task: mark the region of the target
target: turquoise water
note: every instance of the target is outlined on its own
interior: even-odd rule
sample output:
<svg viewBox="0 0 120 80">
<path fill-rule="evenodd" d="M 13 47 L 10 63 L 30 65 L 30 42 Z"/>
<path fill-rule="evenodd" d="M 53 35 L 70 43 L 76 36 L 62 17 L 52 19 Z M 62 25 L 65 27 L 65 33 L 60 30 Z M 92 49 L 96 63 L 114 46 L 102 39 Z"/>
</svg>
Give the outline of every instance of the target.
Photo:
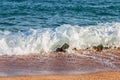
<svg viewBox="0 0 120 80">
<path fill-rule="evenodd" d="M 54 28 L 64 24 L 77 25 L 81 26 L 96 25 L 99 23 L 104 23 L 119 22 L 120 20 L 120 0 L 1 0 L 0 3 L 0 29 L 3 30 L 19 31 L 20 30 L 22 31 L 27 30 L 31 28 L 38 28 L 38 29 L 42 27 L 43 28 Z"/>
<path fill-rule="evenodd" d="M 1 53 L 19 53 L 17 52 L 26 53 L 31 53 L 43 51 L 49 51 L 54 50 L 59 46 L 60 46 L 64 43 L 68 43 L 71 47 L 72 48 L 76 47 L 79 49 L 89 47 L 95 45 L 101 44 L 106 45 L 113 45 L 118 47 L 120 43 L 120 35 L 119 37 L 120 31 L 120 0 L 0 0 L 0 45 L 2 45 L 0 48 Z"/>
</svg>

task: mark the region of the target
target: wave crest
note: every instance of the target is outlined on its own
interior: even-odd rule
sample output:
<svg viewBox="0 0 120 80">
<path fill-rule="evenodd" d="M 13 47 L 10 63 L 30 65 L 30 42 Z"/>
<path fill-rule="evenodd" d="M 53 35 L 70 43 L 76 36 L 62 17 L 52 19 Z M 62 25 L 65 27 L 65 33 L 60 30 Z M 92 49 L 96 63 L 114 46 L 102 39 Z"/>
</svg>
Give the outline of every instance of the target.
<svg viewBox="0 0 120 80">
<path fill-rule="evenodd" d="M 73 26 L 68 24 L 65 24 L 53 29 L 54 28 L 48 28 L 34 29 L 30 29 L 30 30 L 25 32 L 21 32 L 13 33 L 9 31 L 0 31 L 0 54 L 3 55 L 7 54 L 10 55 L 12 54 L 17 55 L 17 54 L 22 55 L 26 54 L 35 53 L 46 52 L 53 51 L 57 48 L 62 46 L 64 43 L 68 43 L 70 45 L 70 49 L 75 48 L 79 49 L 83 49 L 94 46 L 101 44 L 105 46 L 118 47 L 120 47 L 120 23 L 107 23 L 105 24 L 99 24 L 95 26 L 88 26 L 84 27 L 76 25 Z"/>
</svg>

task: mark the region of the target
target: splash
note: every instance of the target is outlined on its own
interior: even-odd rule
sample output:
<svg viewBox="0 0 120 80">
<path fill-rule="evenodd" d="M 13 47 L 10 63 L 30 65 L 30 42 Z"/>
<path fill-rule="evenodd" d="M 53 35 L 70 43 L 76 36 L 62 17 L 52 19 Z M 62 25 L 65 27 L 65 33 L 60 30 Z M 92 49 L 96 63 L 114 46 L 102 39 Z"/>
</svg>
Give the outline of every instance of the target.
<svg viewBox="0 0 120 80">
<path fill-rule="evenodd" d="M 14 33 L 16 32 L 4 31 L 0 31 L 0 55 L 17 55 L 17 54 L 21 55 L 33 53 L 39 53 L 44 52 L 55 51 L 56 49 L 56 48 L 60 47 L 65 43 L 69 44 L 70 48 L 69 49 L 77 48 L 78 49 L 83 49 L 94 46 L 101 44 L 104 46 L 110 47 L 111 45 L 111 48 L 116 47 L 120 47 L 120 23 L 107 23 L 105 24 L 99 24 L 95 26 L 88 26 L 82 27 L 84 26 L 73 25 L 65 24 L 60 26 L 56 28 L 47 28 L 35 29 L 31 29 L 25 32 L 19 32 L 21 31 Z"/>
</svg>

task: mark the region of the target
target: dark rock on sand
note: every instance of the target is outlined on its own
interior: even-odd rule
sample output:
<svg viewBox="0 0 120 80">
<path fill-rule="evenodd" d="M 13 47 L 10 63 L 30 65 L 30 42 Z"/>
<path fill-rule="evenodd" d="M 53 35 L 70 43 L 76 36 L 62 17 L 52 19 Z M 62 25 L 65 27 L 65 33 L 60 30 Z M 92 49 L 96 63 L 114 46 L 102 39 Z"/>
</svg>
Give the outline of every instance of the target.
<svg viewBox="0 0 120 80">
<path fill-rule="evenodd" d="M 73 48 L 72 50 L 77 51 L 77 48 Z"/>
<path fill-rule="evenodd" d="M 91 48 L 87 47 L 86 50 L 87 50 Z"/>
<path fill-rule="evenodd" d="M 57 52 L 64 52 L 66 51 L 61 48 L 57 48 L 56 51 Z"/>
<path fill-rule="evenodd" d="M 68 49 L 69 47 L 70 46 L 66 43 L 60 48 L 64 49 Z"/>
<path fill-rule="evenodd" d="M 120 47 L 116 48 L 119 50 L 120 50 Z"/>
<path fill-rule="evenodd" d="M 66 42 L 61 48 L 57 48 L 56 51 L 59 52 L 66 52 L 66 49 L 70 48 L 69 47 L 69 46 Z"/>
<path fill-rule="evenodd" d="M 110 47 L 104 47 L 104 49 L 110 49 Z"/>
<path fill-rule="evenodd" d="M 93 50 L 94 49 L 97 51 L 102 51 L 103 49 L 104 48 L 102 44 L 101 44 L 97 46 L 93 46 Z"/>
</svg>

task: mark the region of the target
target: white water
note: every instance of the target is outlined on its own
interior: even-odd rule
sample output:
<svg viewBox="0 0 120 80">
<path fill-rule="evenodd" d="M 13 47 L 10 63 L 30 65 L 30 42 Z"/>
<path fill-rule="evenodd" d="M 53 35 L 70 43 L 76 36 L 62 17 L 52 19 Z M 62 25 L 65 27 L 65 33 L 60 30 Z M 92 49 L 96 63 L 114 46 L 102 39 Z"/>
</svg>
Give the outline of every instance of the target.
<svg viewBox="0 0 120 80">
<path fill-rule="evenodd" d="M 70 49 L 75 48 L 80 49 L 84 49 L 88 47 L 96 46 L 97 45 L 102 44 L 105 46 L 110 46 L 115 47 L 113 46 L 120 47 L 120 23 L 107 23 L 105 24 L 99 24 L 95 26 L 88 26 L 84 27 L 75 25 L 67 25 L 69 24 L 62 25 L 54 29 L 49 28 L 33 29 L 28 30 L 30 31 L 25 32 L 21 32 L 13 33 L 9 31 L 0 31 L 0 55 L 17 55 L 17 54 L 21 55 L 33 53 L 37 53 L 53 51 L 57 48 L 62 46 L 64 43 L 68 43 L 70 46 L 69 50 Z"/>
</svg>

